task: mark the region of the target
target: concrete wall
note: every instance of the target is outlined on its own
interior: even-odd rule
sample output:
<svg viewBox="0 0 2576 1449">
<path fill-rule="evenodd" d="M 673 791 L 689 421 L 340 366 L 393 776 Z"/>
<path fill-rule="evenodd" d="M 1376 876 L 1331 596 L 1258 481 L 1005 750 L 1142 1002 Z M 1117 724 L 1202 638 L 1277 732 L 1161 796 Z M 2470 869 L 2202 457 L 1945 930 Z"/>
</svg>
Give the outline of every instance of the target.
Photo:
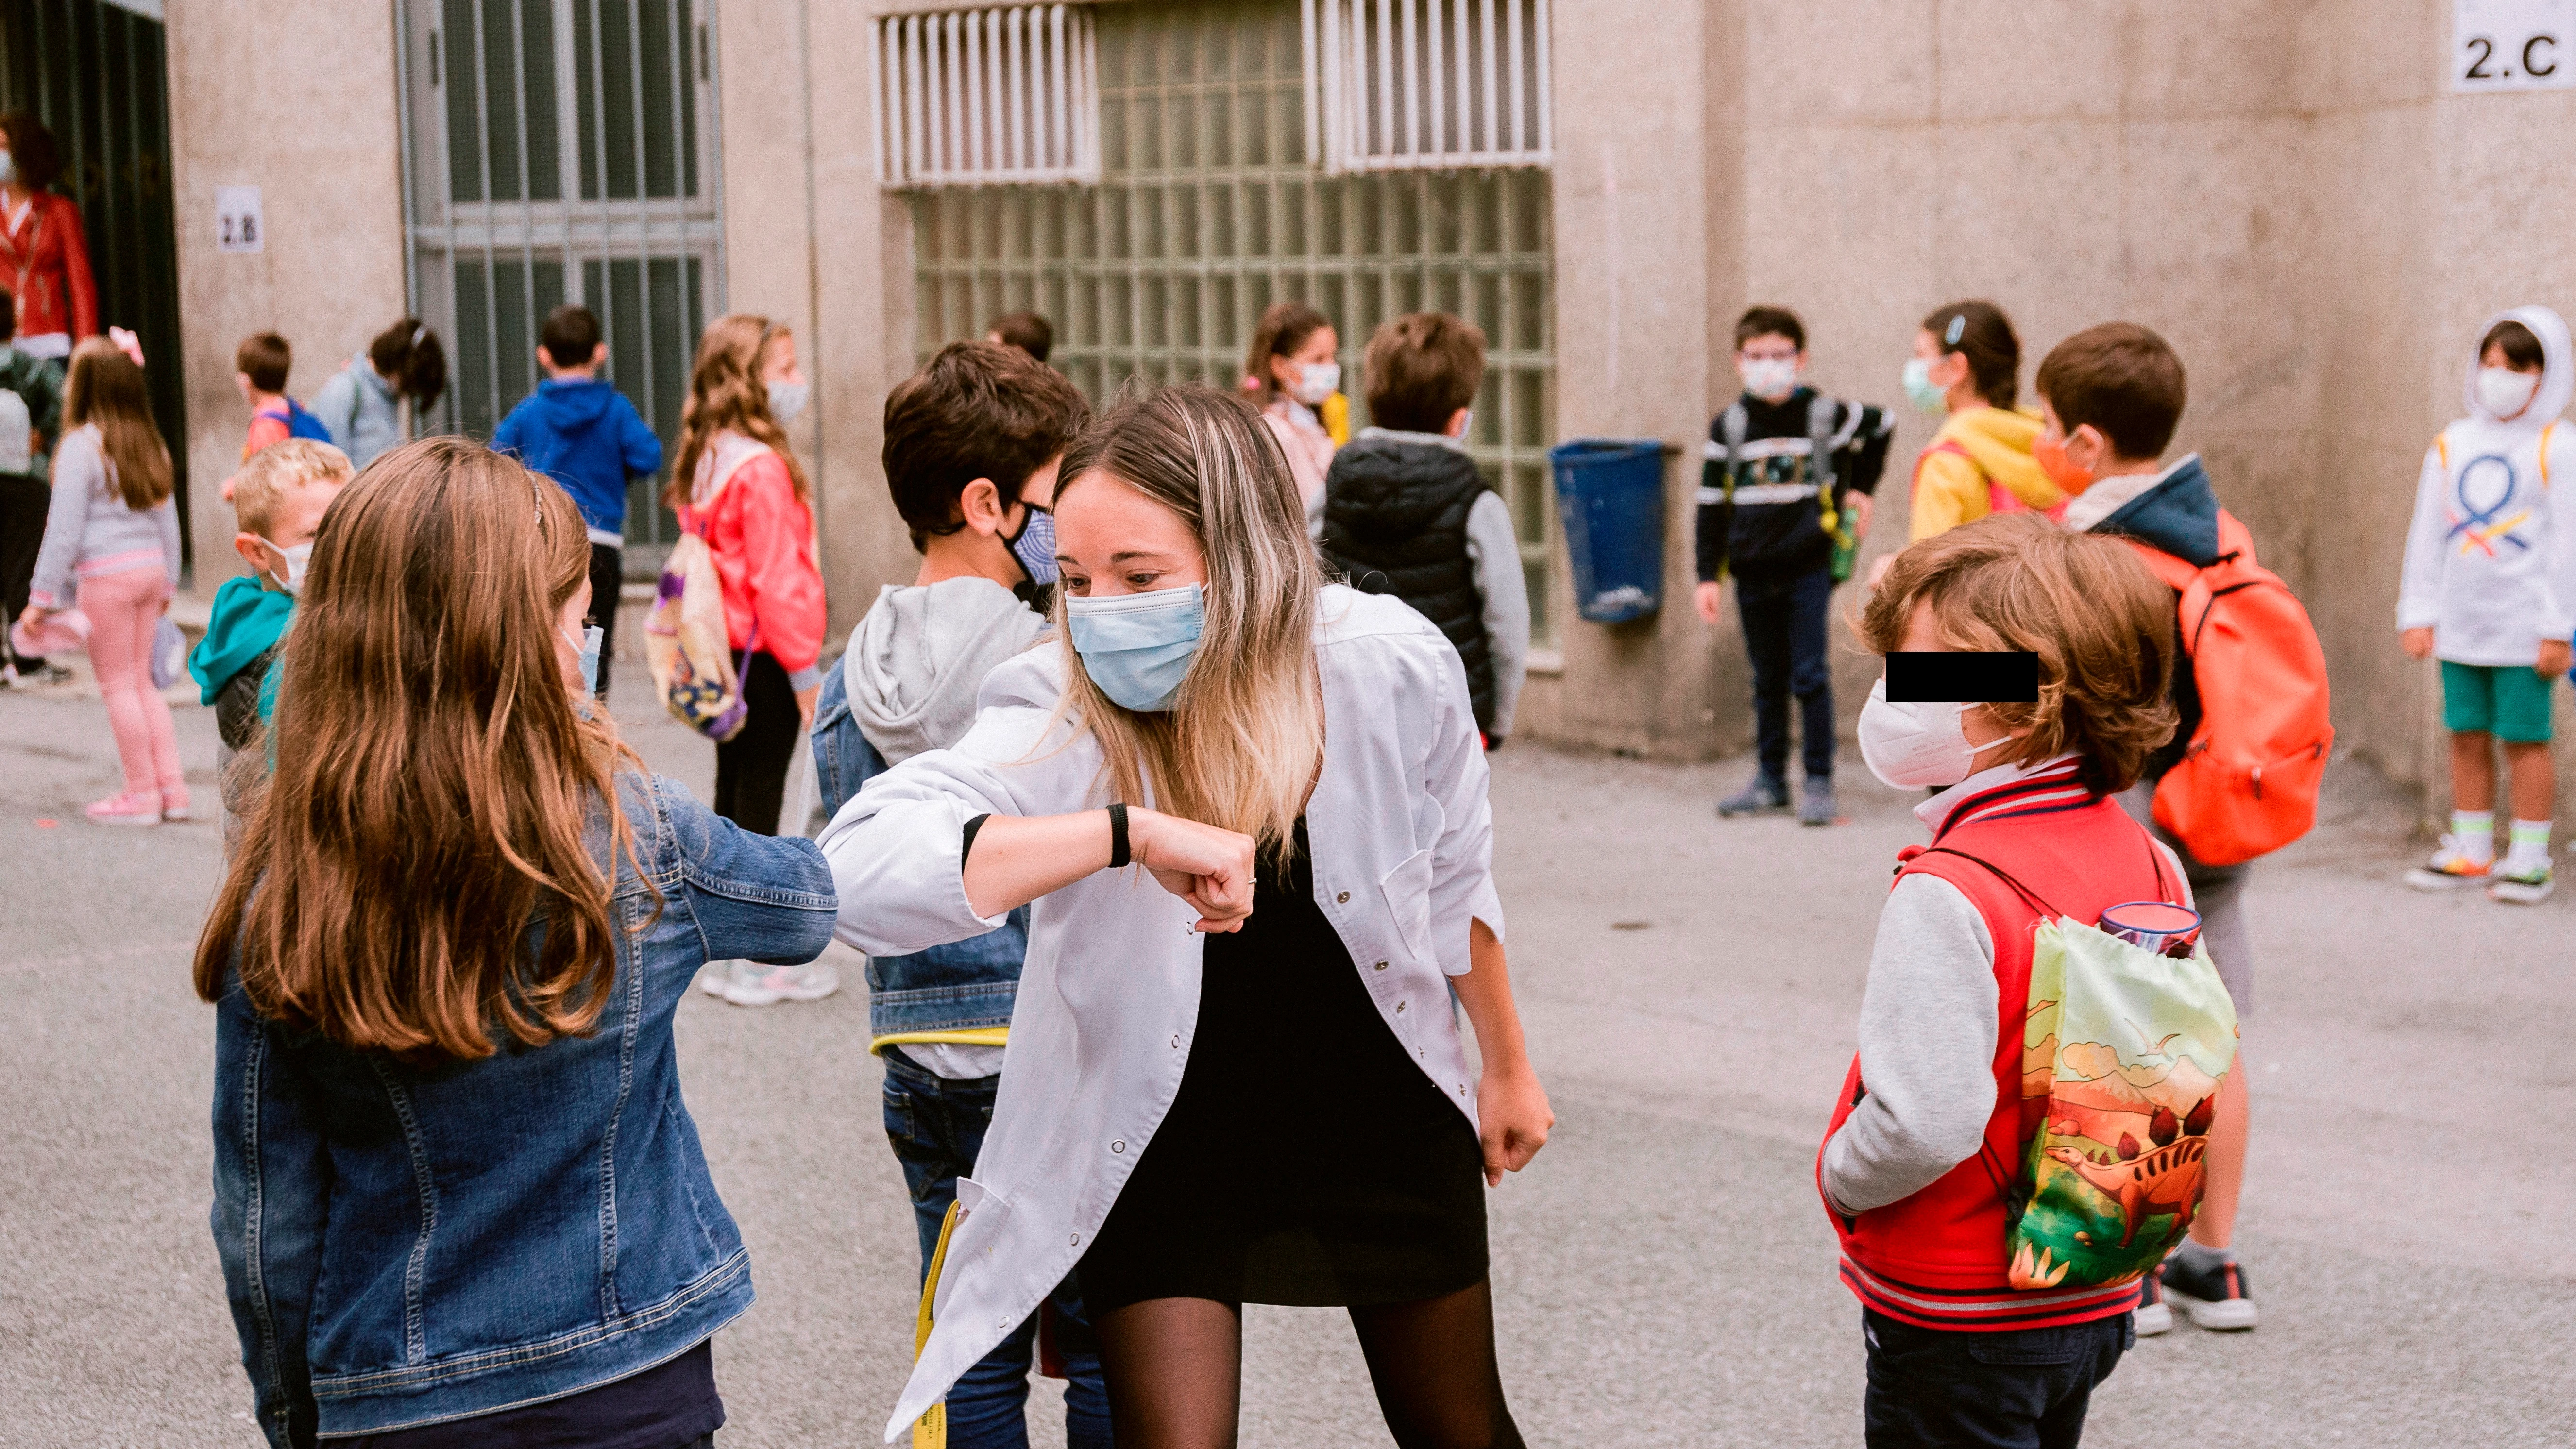
<svg viewBox="0 0 2576 1449">
<path fill-rule="evenodd" d="M 276 329 L 295 347 L 290 391 L 305 397 L 406 310 L 393 23 L 390 6 L 358 7 L 318 0 L 170 0 L 166 13 L 179 283 L 186 399 L 197 593 L 246 568 L 230 544 L 236 527 L 218 484 L 236 470 L 250 415 L 234 384 L 233 349 L 250 332 Z M 219 254 L 215 249 L 214 190 L 221 185 L 260 185 L 267 236 L 260 254 Z"/>
</svg>

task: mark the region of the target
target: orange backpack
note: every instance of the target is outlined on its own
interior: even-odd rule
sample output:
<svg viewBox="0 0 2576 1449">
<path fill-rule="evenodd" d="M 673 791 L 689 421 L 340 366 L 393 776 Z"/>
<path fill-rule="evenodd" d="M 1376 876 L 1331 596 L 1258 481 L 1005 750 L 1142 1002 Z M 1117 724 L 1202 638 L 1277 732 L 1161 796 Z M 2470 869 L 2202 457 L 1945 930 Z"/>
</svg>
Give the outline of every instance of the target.
<svg viewBox="0 0 2576 1449">
<path fill-rule="evenodd" d="M 2323 770 L 2333 738 L 2325 660 L 2308 613 L 2279 577 L 2257 564 L 2249 532 L 2222 508 L 2218 521 L 2220 556 L 2204 569 L 2133 539 L 2128 540 L 2158 578 L 2178 591 L 2180 642 L 2198 689 L 2203 715 L 2182 759 L 2158 782 L 2153 799 L 2153 818 L 2199 861 L 2216 867 L 2241 863 L 2292 842 L 2312 828 Z"/>
</svg>

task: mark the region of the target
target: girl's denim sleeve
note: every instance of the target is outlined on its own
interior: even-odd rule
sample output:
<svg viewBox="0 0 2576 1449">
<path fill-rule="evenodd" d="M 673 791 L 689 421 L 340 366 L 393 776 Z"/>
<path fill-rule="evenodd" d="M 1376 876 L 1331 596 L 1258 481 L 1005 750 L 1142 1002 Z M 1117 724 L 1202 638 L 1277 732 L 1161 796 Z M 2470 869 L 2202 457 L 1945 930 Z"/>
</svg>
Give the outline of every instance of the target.
<svg viewBox="0 0 2576 1449">
<path fill-rule="evenodd" d="M 317 1413 L 307 1358 L 308 1329 L 334 1178 L 318 1108 L 292 1064 L 278 1051 L 277 1029 L 254 1013 L 235 979 L 219 1004 L 213 1127 L 214 1200 L 211 1220 L 247 1373 L 254 1389 L 258 1423 L 275 1449 L 316 1443 Z"/>
<path fill-rule="evenodd" d="M 695 920 L 707 960 L 745 959 L 768 964 L 804 964 L 819 955 L 830 940 L 839 902 L 828 865 L 815 842 L 796 836 L 776 837 L 749 832 L 709 810 L 673 781 L 655 780 L 677 854 L 676 875 L 690 916 Z"/>
</svg>

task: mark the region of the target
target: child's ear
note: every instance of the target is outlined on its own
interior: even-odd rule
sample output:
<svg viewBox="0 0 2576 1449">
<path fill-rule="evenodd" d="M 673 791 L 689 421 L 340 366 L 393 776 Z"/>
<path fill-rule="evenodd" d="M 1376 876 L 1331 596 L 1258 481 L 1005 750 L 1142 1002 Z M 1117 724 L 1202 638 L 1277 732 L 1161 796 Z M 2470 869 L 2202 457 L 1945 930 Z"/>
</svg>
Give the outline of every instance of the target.
<svg viewBox="0 0 2576 1449">
<path fill-rule="evenodd" d="M 232 542 L 236 550 L 245 561 L 254 575 L 263 574 L 272 567 L 264 545 L 257 535 L 247 532 L 237 532 Z"/>
<path fill-rule="evenodd" d="M 603 341 L 596 344 L 588 364 L 594 369 L 604 367 L 609 359 L 609 350 L 607 342 Z"/>
<path fill-rule="evenodd" d="M 997 485 L 989 478 L 978 478 L 968 483 L 961 492 L 959 503 L 961 517 L 970 529 L 980 534 L 997 535 L 1002 531 L 1005 508 L 1000 499 Z"/>
</svg>

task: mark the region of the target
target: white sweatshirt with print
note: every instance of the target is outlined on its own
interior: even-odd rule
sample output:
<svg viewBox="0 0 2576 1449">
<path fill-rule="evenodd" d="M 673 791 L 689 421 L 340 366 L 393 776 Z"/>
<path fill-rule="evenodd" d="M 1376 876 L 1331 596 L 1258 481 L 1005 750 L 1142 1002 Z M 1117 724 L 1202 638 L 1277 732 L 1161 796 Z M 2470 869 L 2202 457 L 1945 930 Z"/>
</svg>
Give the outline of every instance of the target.
<svg viewBox="0 0 2576 1449">
<path fill-rule="evenodd" d="M 2469 361 L 2466 416 L 2445 428 L 2425 457 L 2405 551 L 2397 618 L 2398 629 L 2433 628 L 2436 657 L 2457 663 L 2490 666 L 2530 666 L 2543 639 L 2567 640 L 2576 630 L 2576 427 L 2561 417 L 2576 386 L 2576 367 L 2566 323 L 2548 308 L 2521 307 L 2496 315 L 2480 328 L 2480 338 L 2499 321 L 2514 320 L 2529 328 L 2542 343 L 2545 369 L 2530 405 L 2509 421 L 2498 419 L 2476 400 L 2477 357 Z"/>
</svg>

